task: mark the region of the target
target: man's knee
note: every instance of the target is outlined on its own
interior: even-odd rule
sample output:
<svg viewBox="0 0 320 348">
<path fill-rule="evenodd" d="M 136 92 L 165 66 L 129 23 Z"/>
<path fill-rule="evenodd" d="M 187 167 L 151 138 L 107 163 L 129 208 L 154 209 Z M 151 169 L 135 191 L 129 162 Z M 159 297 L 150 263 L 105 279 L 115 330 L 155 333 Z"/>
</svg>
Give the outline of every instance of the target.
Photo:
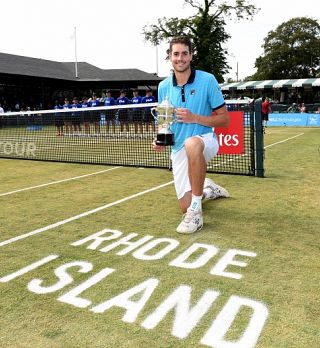
<svg viewBox="0 0 320 348">
<path fill-rule="evenodd" d="M 185 149 L 188 156 L 194 154 L 204 153 L 203 152 L 204 148 L 204 144 L 202 140 L 200 138 L 196 137 L 191 137 L 185 141 Z"/>
</svg>

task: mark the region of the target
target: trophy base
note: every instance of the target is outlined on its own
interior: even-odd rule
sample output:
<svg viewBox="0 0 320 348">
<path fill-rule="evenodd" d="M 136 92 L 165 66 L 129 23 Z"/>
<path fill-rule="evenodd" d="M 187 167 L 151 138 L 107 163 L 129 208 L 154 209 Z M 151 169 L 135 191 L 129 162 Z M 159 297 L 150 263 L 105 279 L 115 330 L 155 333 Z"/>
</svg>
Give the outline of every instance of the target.
<svg viewBox="0 0 320 348">
<path fill-rule="evenodd" d="M 170 146 L 174 145 L 173 133 L 158 133 L 157 136 L 156 145 L 163 146 Z"/>
</svg>

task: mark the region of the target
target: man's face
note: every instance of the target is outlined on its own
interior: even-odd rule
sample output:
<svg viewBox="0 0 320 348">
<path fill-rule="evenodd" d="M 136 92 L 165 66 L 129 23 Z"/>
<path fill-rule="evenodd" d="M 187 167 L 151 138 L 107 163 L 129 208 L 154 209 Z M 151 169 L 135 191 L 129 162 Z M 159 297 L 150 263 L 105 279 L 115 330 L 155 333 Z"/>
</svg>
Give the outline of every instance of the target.
<svg viewBox="0 0 320 348">
<path fill-rule="evenodd" d="M 190 67 L 190 63 L 192 59 L 192 55 L 189 51 L 189 49 L 187 45 L 181 44 L 177 43 L 179 44 L 173 44 L 172 46 L 172 50 L 170 54 L 170 60 L 175 71 L 179 72 L 183 72 L 187 71 Z"/>
</svg>

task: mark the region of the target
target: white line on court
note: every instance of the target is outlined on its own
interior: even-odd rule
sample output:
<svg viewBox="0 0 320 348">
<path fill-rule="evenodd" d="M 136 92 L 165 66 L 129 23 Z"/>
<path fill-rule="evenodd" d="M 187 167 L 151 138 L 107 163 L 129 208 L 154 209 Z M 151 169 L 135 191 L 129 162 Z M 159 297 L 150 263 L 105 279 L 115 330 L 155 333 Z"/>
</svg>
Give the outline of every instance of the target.
<svg viewBox="0 0 320 348">
<path fill-rule="evenodd" d="M 92 173 L 74 177 L 66 179 L 55 181 L 48 183 L 42 184 L 35 186 L 25 188 L 4 193 L 0 193 L 0 197 L 20 192 L 38 188 L 56 184 L 60 183 L 74 180 L 78 179 L 104 173 L 115 169 L 122 168 L 118 166 L 119 167 L 115 167 L 100 171 Z"/>
<path fill-rule="evenodd" d="M 11 239 L 0 242 L 0 247 L 9 244 L 13 243 L 19 240 L 27 238 L 32 236 L 46 231 L 62 225 L 67 223 L 81 218 L 92 214 L 102 210 L 124 202 L 128 200 L 132 199 L 145 194 L 159 189 L 169 185 L 173 183 L 172 181 L 166 183 L 152 188 L 138 193 L 113 202 L 97 208 L 83 213 L 69 218 L 55 223 L 33 231 L 11 238 Z M 305 133 L 301 133 L 294 136 L 272 144 L 268 145 L 264 148 L 273 146 L 282 143 L 300 136 Z"/>
<path fill-rule="evenodd" d="M 243 157 L 250 155 L 246 153 L 241 155 L 240 155 L 230 159 L 224 161 L 217 164 L 213 165 L 213 167 L 217 167 L 227 163 L 235 161 L 240 158 Z M 293 139 L 302 135 L 304 135 L 304 133 L 300 133 L 296 135 L 285 139 L 281 141 L 279 141 L 275 143 L 270 144 L 264 147 L 264 149 L 283 143 L 289 140 Z"/>
<path fill-rule="evenodd" d="M 304 133 L 300 133 L 296 135 L 288 138 L 281 141 L 279 141 L 275 143 L 273 143 L 264 147 L 264 148 L 268 148 L 273 146 L 276 145 L 283 143 L 287 141 L 298 137 L 304 135 Z"/>
<path fill-rule="evenodd" d="M 38 261 L 19 270 L 4 277 L 0 278 L 0 282 L 8 282 L 14 279 L 19 276 L 20 276 L 49 262 L 59 257 L 57 256 L 59 255 L 50 255 Z"/>
<path fill-rule="evenodd" d="M 107 204 L 94 209 L 69 218 L 55 223 L 18 236 L 11 238 L 11 239 L 0 242 L 0 247 L 9 244 L 13 243 L 19 240 L 24 239 L 57 227 L 67 223 L 81 218 L 95 213 L 113 206 L 124 202 L 137 197 L 156 190 L 160 189 L 173 183 L 173 181 L 171 181 L 140 192 L 124 198 Z"/>
</svg>

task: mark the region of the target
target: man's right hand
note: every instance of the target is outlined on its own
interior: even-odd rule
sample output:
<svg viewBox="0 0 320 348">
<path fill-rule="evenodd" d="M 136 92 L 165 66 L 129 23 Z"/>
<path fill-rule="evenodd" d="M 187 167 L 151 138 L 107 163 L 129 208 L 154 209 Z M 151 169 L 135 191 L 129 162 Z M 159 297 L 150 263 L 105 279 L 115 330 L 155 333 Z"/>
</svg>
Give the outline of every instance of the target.
<svg viewBox="0 0 320 348">
<path fill-rule="evenodd" d="M 152 147 L 154 151 L 155 150 L 157 152 L 164 152 L 165 150 L 165 146 L 157 145 L 156 143 L 156 139 L 154 139 L 152 143 Z"/>
</svg>

